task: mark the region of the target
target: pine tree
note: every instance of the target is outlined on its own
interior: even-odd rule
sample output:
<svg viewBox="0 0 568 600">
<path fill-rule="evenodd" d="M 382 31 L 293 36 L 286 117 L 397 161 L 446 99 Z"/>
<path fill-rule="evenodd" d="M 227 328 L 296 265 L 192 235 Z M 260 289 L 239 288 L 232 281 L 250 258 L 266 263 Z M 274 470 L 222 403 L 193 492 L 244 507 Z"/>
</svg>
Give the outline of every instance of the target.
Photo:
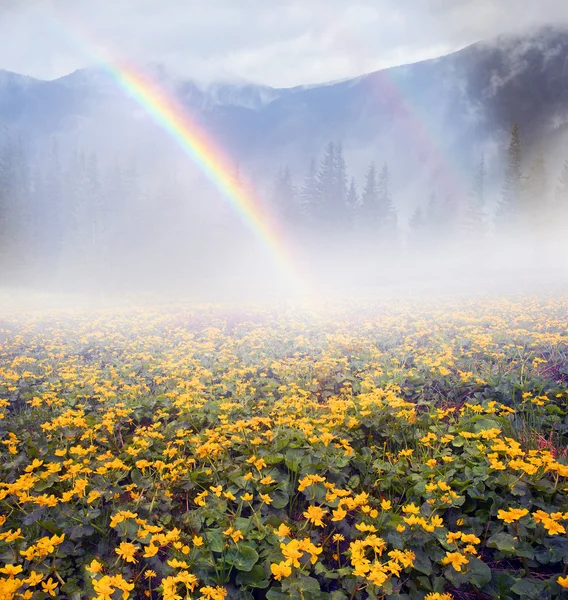
<svg viewBox="0 0 568 600">
<path fill-rule="evenodd" d="M 317 198 L 314 210 L 315 221 L 316 225 L 327 231 L 334 219 L 334 204 L 336 185 L 336 156 L 335 145 L 333 142 L 329 142 L 325 150 L 316 179 L 317 184 Z"/>
<path fill-rule="evenodd" d="M 334 188 L 332 196 L 331 216 L 331 221 L 338 227 L 344 227 L 346 218 L 348 213 L 347 208 L 347 169 L 344 157 L 341 142 L 336 147 L 334 157 L 334 163 L 333 184 Z"/>
<path fill-rule="evenodd" d="M 428 220 L 421 206 L 417 207 L 409 220 L 409 231 L 407 243 L 408 248 L 412 251 L 422 250 L 426 243 L 428 235 Z"/>
<path fill-rule="evenodd" d="M 497 216 L 501 226 L 507 228 L 515 225 L 518 220 L 520 211 L 522 184 L 522 157 L 519 125 L 515 123 L 512 128 L 510 140 L 507 155 L 507 163 L 505 174 Z"/>
<path fill-rule="evenodd" d="M 363 227 L 374 234 L 378 233 L 380 221 L 379 204 L 379 190 L 377 180 L 377 174 L 375 164 L 371 163 L 365 175 L 365 181 L 361 197 L 361 218 Z"/>
<path fill-rule="evenodd" d="M 29 266 L 32 255 L 31 248 L 33 241 L 31 227 L 33 220 L 29 189 L 30 184 L 27 158 L 21 138 L 5 127 L 0 136 L 0 256 L 4 264 L 4 272 L 9 272 L 10 276 L 21 280 Z"/>
<path fill-rule="evenodd" d="M 283 168 L 281 167 L 277 175 L 274 183 L 272 187 L 272 204 L 276 212 L 284 222 L 290 225 L 294 225 L 298 223 L 299 218 L 299 214 L 297 198 L 297 192 L 291 174 L 289 167 L 287 165 Z"/>
<path fill-rule="evenodd" d="M 299 207 L 301 222 L 307 225 L 313 225 L 315 221 L 315 216 L 317 212 L 317 206 L 318 194 L 317 179 L 316 164 L 315 159 L 312 159 L 305 177 L 300 193 Z"/>
<path fill-rule="evenodd" d="M 466 203 L 462 226 L 466 237 L 470 239 L 477 240 L 484 234 L 484 226 L 483 209 L 485 201 L 485 183 L 486 173 L 484 155 L 482 155 L 474 176 L 471 190 Z"/>
<path fill-rule="evenodd" d="M 397 215 L 392 200 L 390 188 L 390 174 L 388 166 L 385 162 L 378 178 L 377 187 L 377 193 L 379 228 L 382 234 L 391 241 L 396 236 L 397 220 Z"/>
<path fill-rule="evenodd" d="M 357 185 L 354 177 L 351 177 L 350 184 L 348 189 L 346 198 L 346 202 L 348 217 L 347 222 L 352 230 L 356 228 L 358 211 L 360 210 L 360 203 L 359 196 L 357 190 Z"/>
<path fill-rule="evenodd" d="M 423 217 L 424 225 L 424 238 L 430 241 L 435 240 L 440 240 L 443 233 L 443 217 L 441 207 L 435 190 L 433 190 L 430 195 Z"/>
<path fill-rule="evenodd" d="M 42 178 L 44 185 L 39 198 L 40 202 L 38 209 L 40 220 L 43 224 L 41 239 L 42 254 L 47 264 L 48 269 L 55 267 L 61 255 L 63 244 L 68 232 L 70 223 L 70 210 L 64 201 L 62 180 L 63 176 L 58 141 L 54 138 L 51 143 L 51 147 Z"/>
<path fill-rule="evenodd" d="M 532 162 L 527 175 L 523 191 L 523 201 L 522 205 L 524 221 L 527 228 L 531 229 L 543 227 L 550 216 L 550 204 L 548 196 L 548 184 L 544 156 L 540 149 L 536 154 Z"/>
</svg>

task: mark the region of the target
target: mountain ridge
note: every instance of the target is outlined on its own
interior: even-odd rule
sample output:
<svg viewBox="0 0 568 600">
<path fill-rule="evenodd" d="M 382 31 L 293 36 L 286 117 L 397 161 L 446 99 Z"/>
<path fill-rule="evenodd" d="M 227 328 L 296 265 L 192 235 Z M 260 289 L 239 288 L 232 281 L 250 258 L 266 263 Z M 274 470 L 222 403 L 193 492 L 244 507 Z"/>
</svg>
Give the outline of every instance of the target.
<svg viewBox="0 0 568 600">
<path fill-rule="evenodd" d="M 478 42 L 446 55 L 323 84 L 277 88 L 246 82 L 235 84 L 217 82 L 204 86 L 190 80 L 180 80 L 163 72 L 161 82 L 173 92 L 195 121 L 248 173 L 273 173 L 281 164 L 289 164 L 296 173 L 302 173 L 311 157 L 317 157 L 328 140 L 342 141 L 346 155 L 360 172 L 372 160 L 391 163 L 394 177 L 400 180 L 415 179 L 417 188 L 443 189 L 448 180 L 446 161 L 464 181 L 481 154 L 485 154 L 489 167 L 497 171 L 511 125 L 519 121 L 528 156 L 532 147 L 548 139 L 562 149 L 568 118 L 568 30 L 549 27 L 521 36 L 508 36 L 487 42 Z M 37 146 L 55 136 L 116 152 L 128 139 L 132 147 L 167 147 L 167 140 L 159 140 L 140 107 L 118 87 L 104 68 L 80 69 L 61 78 L 46 81 L 0 72 L 0 121 L 17 129 Z"/>
</svg>

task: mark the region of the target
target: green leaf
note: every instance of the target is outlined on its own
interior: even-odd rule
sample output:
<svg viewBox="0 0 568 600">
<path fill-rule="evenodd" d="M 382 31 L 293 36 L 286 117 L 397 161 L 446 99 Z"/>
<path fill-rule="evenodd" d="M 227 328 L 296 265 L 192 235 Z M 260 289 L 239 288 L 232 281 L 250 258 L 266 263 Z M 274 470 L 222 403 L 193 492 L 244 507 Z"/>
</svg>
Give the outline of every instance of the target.
<svg viewBox="0 0 568 600">
<path fill-rule="evenodd" d="M 432 574 L 432 564 L 430 559 L 423 550 L 416 550 L 415 553 L 414 569 L 423 574 L 428 575 Z"/>
<path fill-rule="evenodd" d="M 299 590 L 300 589 L 303 592 L 307 592 L 311 595 L 315 594 L 318 595 L 321 591 L 320 584 L 318 580 L 312 577 L 308 576 L 302 576 L 295 582 Z"/>
<path fill-rule="evenodd" d="M 293 472 L 299 472 L 302 463 L 305 459 L 305 451 L 302 449 L 289 448 L 285 454 L 285 463 L 289 470 Z"/>
<path fill-rule="evenodd" d="M 69 534 L 69 538 L 72 540 L 78 540 L 84 537 L 87 537 L 93 534 L 94 530 L 93 526 L 87 525 L 79 525 L 72 527 Z"/>
<path fill-rule="evenodd" d="M 347 484 L 347 488 L 353 489 L 357 488 L 360 484 L 360 478 L 358 475 L 354 475 L 348 480 Z"/>
<path fill-rule="evenodd" d="M 220 553 L 224 551 L 225 545 L 225 541 L 222 535 L 220 530 L 210 530 L 206 532 L 206 542 L 209 548 L 212 552 L 216 552 Z"/>
<path fill-rule="evenodd" d="M 240 571 L 236 578 L 236 583 L 244 587 L 249 587 L 253 588 L 264 589 L 268 587 L 271 581 L 267 577 L 263 566 L 257 564 L 249 571 Z"/>
<path fill-rule="evenodd" d="M 522 599 L 533 600 L 537 600 L 544 589 L 546 582 L 543 582 L 532 579 L 520 579 L 511 587 L 511 591 L 519 595 Z"/>
<path fill-rule="evenodd" d="M 491 569 L 481 560 L 475 557 L 471 557 L 467 566 L 467 573 L 469 581 L 477 587 L 482 588 L 490 582 L 492 575 Z"/>
<path fill-rule="evenodd" d="M 271 506 L 277 509 L 281 509 L 287 506 L 289 501 L 289 497 L 288 493 L 281 489 L 277 489 L 270 493 L 272 500 Z"/>
<path fill-rule="evenodd" d="M 290 599 L 290 595 L 281 591 L 272 589 L 267 592 L 266 597 L 267 600 L 288 600 Z"/>
<path fill-rule="evenodd" d="M 257 562 L 259 558 L 257 551 L 251 546 L 246 544 L 236 544 L 230 548 L 225 557 L 225 562 L 230 565 L 233 565 L 237 570 L 249 572 Z"/>
<path fill-rule="evenodd" d="M 514 553 L 516 549 L 517 545 L 517 541 L 509 534 L 504 532 L 500 532 L 495 534 L 491 536 L 487 542 L 487 546 L 491 548 L 496 548 L 502 552 L 510 553 Z"/>
</svg>

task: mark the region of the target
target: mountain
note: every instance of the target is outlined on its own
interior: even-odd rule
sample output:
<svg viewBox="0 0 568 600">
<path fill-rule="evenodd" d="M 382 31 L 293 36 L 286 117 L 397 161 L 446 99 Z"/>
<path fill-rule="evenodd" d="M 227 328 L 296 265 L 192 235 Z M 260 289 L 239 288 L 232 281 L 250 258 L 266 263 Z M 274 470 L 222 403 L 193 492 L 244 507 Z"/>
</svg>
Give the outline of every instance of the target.
<svg viewBox="0 0 568 600">
<path fill-rule="evenodd" d="M 512 122 L 519 121 L 527 149 L 545 141 L 558 149 L 568 131 L 568 31 L 548 27 L 526 35 L 481 42 L 444 57 L 388 69 L 329 84 L 280 89 L 243 82 L 214 84 L 204 87 L 190 81 L 178 81 L 161 72 L 157 76 L 185 106 L 194 119 L 249 172 L 275 171 L 285 161 L 301 177 L 310 157 L 318 155 L 327 140 L 341 140 L 347 157 L 359 172 L 372 160 L 390 162 L 394 180 L 413 182 L 418 189 L 437 187 L 451 193 L 466 186 L 472 166 L 483 151 L 490 169 L 502 154 Z M 72 139 L 78 136 L 116 151 L 127 140 L 131 147 L 139 147 L 157 132 L 151 120 L 102 68 L 82 69 L 54 81 L 41 81 L 0 70 L 0 120 L 37 144 L 54 136 Z M 167 147 L 167 139 L 155 143 Z M 417 172 L 428 174 L 417 178 Z"/>
</svg>

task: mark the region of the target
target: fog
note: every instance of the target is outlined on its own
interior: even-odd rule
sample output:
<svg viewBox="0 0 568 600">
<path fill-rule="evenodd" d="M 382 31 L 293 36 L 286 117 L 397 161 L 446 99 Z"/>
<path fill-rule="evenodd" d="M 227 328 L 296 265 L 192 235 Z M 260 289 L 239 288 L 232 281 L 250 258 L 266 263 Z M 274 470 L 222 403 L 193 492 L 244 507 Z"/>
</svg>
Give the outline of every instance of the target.
<svg viewBox="0 0 568 600">
<path fill-rule="evenodd" d="M 229 148 L 222 147 L 223 132 L 205 129 L 224 161 L 212 176 L 134 99 L 116 89 L 116 83 L 102 71 L 70 74 L 66 86 L 92 85 L 94 76 L 101 95 L 86 98 L 80 110 L 64 116 L 57 129 L 35 130 L 6 122 L 0 134 L 0 262 L 3 291 L 0 304 L 4 307 L 105 306 L 128 303 L 189 301 L 220 302 L 303 300 L 316 303 L 337 298 L 396 297 L 459 293 L 476 294 L 564 291 L 568 277 L 568 167 L 562 123 L 551 118 L 553 136 L 515 129 L 511 111 L 500 112 L 488 119 L 477 101 L 466 97 L 470 88 L 457 77 L 451 83 L 460 89 L 460 105 L 468 114 L 466 120 L 446 120 L 445 131 L 429 132 L 435 143 L 412 133 L 418 122 L 408 111 L 398 115 L 405 138 L 395 139 L 395 129 L 379 134 L 351 135 L 343 129 L 332 139 L 317 138 L 298 146 L 292 137 L 263 155 L 234 151 L 248 146 L 242 123 L 232 132 L 237 141 Z M 514 55 L 491 81 L 493 94 L 524 69 Z M 441 97 L 436 109 L 440 115 L 452 114 L 451 98 Z M 236 110 L 220 121 L 231 133 Z M 242 197 L 253 207 L 248 214 L 242 208 Z"/>
</svg>

